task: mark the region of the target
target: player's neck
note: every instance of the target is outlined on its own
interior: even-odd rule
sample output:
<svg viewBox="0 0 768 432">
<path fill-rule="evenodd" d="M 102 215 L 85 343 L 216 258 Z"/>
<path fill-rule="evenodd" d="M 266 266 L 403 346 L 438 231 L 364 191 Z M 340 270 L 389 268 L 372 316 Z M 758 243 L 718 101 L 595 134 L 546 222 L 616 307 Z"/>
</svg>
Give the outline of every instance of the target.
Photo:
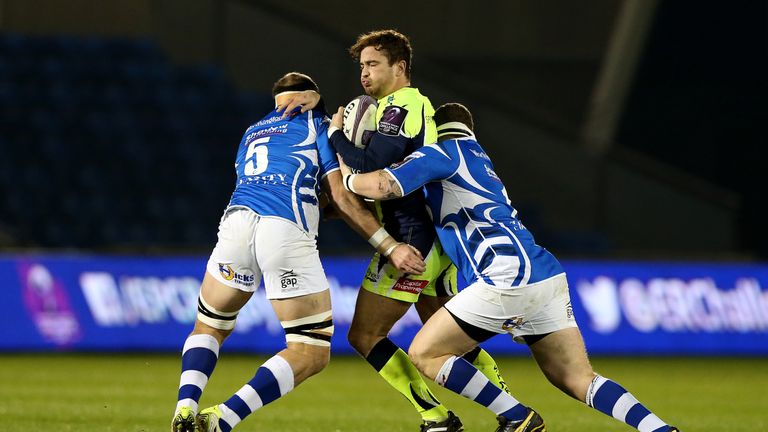
<svg viewBox="0 0 768 432">
<path fill-rule="evenodd" d="M 404 80 L 404 81 L 396 83 L 396 85 L 392 86 L 386 93 L 376 96 L 377 99 L 381 99 L 394 93 L 404 88 L 409 87 L 410 87 L 411 84 L 409 80 Z"/>
</svg>

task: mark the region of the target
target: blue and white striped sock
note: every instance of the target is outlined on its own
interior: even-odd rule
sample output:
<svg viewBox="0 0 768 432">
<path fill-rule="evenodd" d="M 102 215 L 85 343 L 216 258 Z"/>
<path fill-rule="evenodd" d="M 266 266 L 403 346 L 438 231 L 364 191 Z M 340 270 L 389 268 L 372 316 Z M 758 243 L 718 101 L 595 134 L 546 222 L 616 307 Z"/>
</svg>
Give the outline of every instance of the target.
<svg viewBox="0 0 768 432">
<path fill-rule="evenodd" d="M 512 396 L 503 391 L 491 382 L 477 369 L 463 358 L 452 356 L 443 364 L 434 382 L 480 404 L 488 408 L 495 413 L 513 421 L 524 420 L 528 412 L 528 408 L 523 405 Z"/>
<path fill-rule="evenodd" d="M 176 411 L 185 406 L 191 407 L 196 413 L 198 410 L 198 403 L 205 387 L 217 363 L 219 351 L 219 343 L 213 336 L 205 334 L 196 334 L 188 337 L 184 345 L 182 355 L 182 373 L 181 373 Z"/>
<path fill-rule="evenodd" d="M 586 401 L 588 405 L 633 427 L 642 432 L 664 432 L 669 430 L 669 426 L 640 403 L 634 396 L 621 386 L 613 381 L 597 375 L 591 383 L 587 392 Z"/>
<path fill-rule="evenodd" d="M 257 371 L 253 378 L 229 399 L 218 406 L 222 414 L 219 425 L 222 432 L 228 432 L 247 416 L 256 410 L 288 393 L 294 386 L 294 375 L 290 364 L 277 354 L 265 362 Z"/>
</svg>

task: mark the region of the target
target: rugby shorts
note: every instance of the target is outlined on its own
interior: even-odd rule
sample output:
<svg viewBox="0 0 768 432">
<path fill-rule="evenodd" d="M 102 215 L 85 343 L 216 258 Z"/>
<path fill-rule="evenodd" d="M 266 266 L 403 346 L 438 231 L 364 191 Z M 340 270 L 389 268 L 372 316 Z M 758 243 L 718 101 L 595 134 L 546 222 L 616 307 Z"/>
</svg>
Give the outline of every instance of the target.
<svg viewBox="0 0 768 432">
<path fill-rule="evenodd" d="M 282 299 L 317 293 L 330 288 L 320 260 L 315 238 L 293 223 L 278 217 L 262 217 L 245 207 L 234 207 L 226 211 L 219 224 L 218 241 L 207 263 L 207 272 L 218 281 L 230 287 L 248 292 L 254 292 L 258 287 L 263 277 L 267 299 Z"/>
<path fill-rule="evenodd" d="M 385 297 L 412 303 L 417 302 L 420 295 L 437 296 L 453 296 L 457 294 L 457 269 L 450 259 L 444 252 L 440 243 L 436 238 L 425 258 L 426 270 L 422 275 L 405 275 L 398 271 L 388 260 L 384 259 L 377 252 L 373 257 L 367 269 L 362 285 L 363 289 Z"/>
<path fill-rule="evenodd" d="M 482 282 L 476 282 L 465 288 L 444 306 L 453 316 L 470 325 L 497 334 L 509 333 L 517 343 L 525 343 L 523 336 L 543 335 L 567 328 L 577 327 L 571 304 L 566 276 L 564 273 L 539 282 L 523 286 L 502 289 Z"/>
</svg>

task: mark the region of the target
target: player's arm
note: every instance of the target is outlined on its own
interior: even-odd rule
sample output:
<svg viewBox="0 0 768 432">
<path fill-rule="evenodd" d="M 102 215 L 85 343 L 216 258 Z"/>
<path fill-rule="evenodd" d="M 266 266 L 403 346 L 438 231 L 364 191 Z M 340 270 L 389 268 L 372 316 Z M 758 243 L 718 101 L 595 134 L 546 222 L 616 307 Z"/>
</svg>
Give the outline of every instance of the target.
<svg viewBox="0 0 768 432">
<path fill-rule="evenodd" d="M 406 157 L 402 162 L 393 165 L 388 168 L 364 174 L 353 174 L 343 159 L 339 160 L 345 189 L 365 197 L 378 200 L 384 200 L 398 198 L 408 194 L 430 182 L 448 178 L 455 173 L 457 164 L 441 150 L 434 145 L 428 145 Z"/>
<path fill-rule="evenodd" d="M 338 111 L 334 115 L 328 133 L 329 140 L 337 152 L 345 161 L 348 166 L 359 172 L 368 172 L 383 168 L 401 159 L 410 138 L 401 135 L 386 135 L 380 132 L 373 133 L 368 145 L 364 148 L 359 148 L 347 139 L 342 131 L 343 107 L 339 107 Z"/>
<path fill-rule="evenodd" d="M 418 250 L 407 244 L 398 242 L 387 232 L 365 205 L 359 197 L 347 191 L 341 183 L 341 173 L 338 169 L 324 176 L 322 180 L 322 186 L 331 203 L 337 210 L 346 223 L 373 245 L 381 255 L 387 257 L 393 265 L 400 271 L 412 274 L 420 274 L 427 270 L 422 256 Z"/>
<path fill-rule="evenodd" d="M 398 198 L 404 196 L 402 187 L 392 175 L 385 170 L 377 170 L 373 172 L 361 174 L 348 174 L 343 177 L 344 188 L 358 195 L 375 200 L 386 200 Z"/>
</svg>

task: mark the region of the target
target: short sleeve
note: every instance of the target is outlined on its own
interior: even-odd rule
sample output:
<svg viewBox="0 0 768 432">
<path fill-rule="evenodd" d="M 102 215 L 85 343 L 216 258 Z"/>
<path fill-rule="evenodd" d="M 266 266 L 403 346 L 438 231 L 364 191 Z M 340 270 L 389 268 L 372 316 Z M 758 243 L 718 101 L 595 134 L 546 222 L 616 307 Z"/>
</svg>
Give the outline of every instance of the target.
<svg viewBox="0 0 768 432">
<path fill-rule="evenodd" d="M 336 152 L 330 143 L 327 134 L 330 121 L 327 117 L 323 117 L 323 118 L 316 120 L 317 142 L 318 153 L 319 177 L 321 179 L 329 173 L 340 168 L 338 160 L 336 156 Z"/>
<path fill-rule="evenodd" d="M 433 181 L 437 181 L 449 178 L 455 173 L 458 167 L 458 162 L 451 158 L 445 149 L 436 144 L 431 144 L 423 147 L 417 151 L 413 152 L 402 161 L 394 164 L 384 170 L 391 174 L 399 184 L 403 191 L 403 195 L 407 195 L 427 183 Z"/>
</svg>

